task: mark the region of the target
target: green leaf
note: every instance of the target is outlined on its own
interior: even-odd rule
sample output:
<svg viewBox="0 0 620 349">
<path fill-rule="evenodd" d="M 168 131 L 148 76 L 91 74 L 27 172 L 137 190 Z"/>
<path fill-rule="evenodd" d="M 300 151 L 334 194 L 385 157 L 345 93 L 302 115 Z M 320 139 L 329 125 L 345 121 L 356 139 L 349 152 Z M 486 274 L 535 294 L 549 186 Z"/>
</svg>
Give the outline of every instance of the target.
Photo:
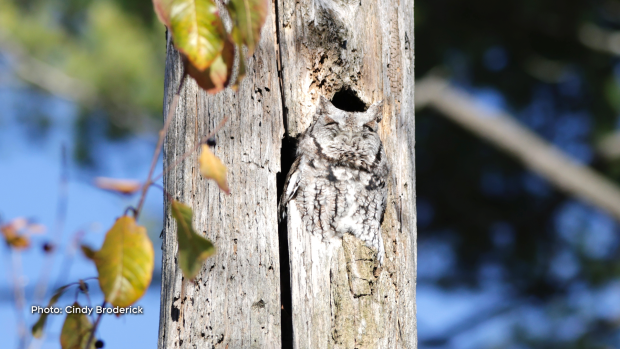
<svg viewBox="0 0 620 349">
<path fill-rule="evenodd" d="M 248 49 L 248 54 L 252 55 L 257 44 L 260 38 L 260 33 L 268 12 L 268 0 L 231 0 L 227 5 L 233 24 L 232 36 L 237 44 L 245 44 Z"/>
<path fill-rule="evenodd" d="M 89 247 L 84 245 L 82 245 L 81 248 L 86 257 L 92 260 L 94 260 L 95 259 L 96 251 L 95 251 Z"/>
<path fill-rule="evenodd" d="M 234 45 L 230 40 L 226 40 L 222 52 L 208 68 L 203 71 L 199 70 L 186 60 L 184 60 L 185 68 L 188 74 L 195 79 L 198 85 L 209 93 L 216 93 L 224 89 L 229 84 L 233 69 L 235 54 L 234 55 L 235 47 Z"/>
<path fill-rule="evenodd" d="M 179 265 L 185 277 L 189 279 L 193 279 L 201 269 L 203 261 L 213 255 L 217 251 L 211 241 L 196 233 L 192 227 L 192 221 L 193 213 L 190 207 L 174 200 L 171 205 L 172 214 L 177 223 L 177 233 L 179 257 Z"/>
<path fill-rule="evenodd" d="M 81 313 L 72 313 L 67 315 L 61 331 L 60 340 L 62 349 L 82 349 L 86 347 L 93 326 L 86 315 Z M 95 348 L 95 340 L 93 339 L 89 348 L 90 349 Z M 72 306 L 76 308 L 81 307 L 76 301 Z"/>
<path fill-rule="evenodd" d="M 152 244 L 144 227 L 137 225 L 134 218 L 127 216 L 123 216 L 117 220 L 113 227 L 107 232 L 102 248 L 95 252 L 82 245 L 82 251 L 95 262 L 99 276 L 99 284 L 105 296 L 106 301 L 114 306 L 125 307 L 129 306 L 143 296 L 151 281 L 154 265 L 154 253 Z"/>
<path fill-rule="evenodd" d="M 49 314 L 42 313 L 39 318 L 37 322 L 33 325 L 32 329 L 32 333 L 33 337 L 38 338 L 42 337 L 47 318 Z M 65 290 L 70 285 L 65 285 L 67 286 L 60 287 L 54 294 L 51 298 L 48 304 L 48 308 L 53 306 L 58 300 Z"/>
<path fill-rule="evenodd" d="M 239 58 L 239 62 L 238 73 L 235 82 L 232 83 L 231 88 L 235 91 L 237 91 L 240 83 L 241 81 L 244 77 L 246 73 L 245 62 L 245 56 L 244 56 L 242 48 L 238 45 Z"/>
<path fill-rule="evenodd" d="M 169 5 L 169 23 L 168 27 L 172 34 L 176 48 L 182 53 L 197 70 L 202 71 L 206 69 L 218 58 L 224 46 L 225 40 L 227 35 L 221 19 L 219 16 L 217 7 L 213 0 L 174 0 Z M 168 4 L 165 0 L 161 2 L 162 11 L 166 11 Z M 167 19 L 167 15 L 162 15 L 163 19 Z"/>
</svg>

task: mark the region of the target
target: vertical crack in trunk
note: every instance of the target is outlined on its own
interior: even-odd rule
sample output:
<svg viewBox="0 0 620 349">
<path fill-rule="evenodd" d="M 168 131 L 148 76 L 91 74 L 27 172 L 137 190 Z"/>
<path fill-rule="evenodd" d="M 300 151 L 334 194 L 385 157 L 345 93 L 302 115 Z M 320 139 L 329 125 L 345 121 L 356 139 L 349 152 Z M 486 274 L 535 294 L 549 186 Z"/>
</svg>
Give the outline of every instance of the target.
<svg viewBox="0 0 620 349">
<path fill-rule="evenodd" d="M 278 225 L 280 264 L 280 272 L 281 316 L 281 327 L 282 349 L 293 349 L 293 331 L 292 308 L 291 282 L 287 219 L 277 218 L 281 220 Z M 277 174 L 277 179 L 278 199 L 284 190 L 285 179 L 295 159 L 296 143 L 295 139 L 286 135 L 282 140 L 281 159 L 281 172 Z"/>
<path fill-rule="evenodd" d="M 280 221 L 278 225 L 280 268 L 281 321 L 281 337 L 282 349 L 293 349 L 293 344 L 292 297 L 291 294 L 290 263 L 288 243 L 288 231 L 287 220 L 277 217 Z M 280 45 L 280 28 L 279 23 L 280 19 L 279 14 L 278 0 L 274 0 L 273 4 L 275 9 L 276 50 L 278 73 L 278 79 L 280 87 L 284 135 L 282 140 L 281 157 L 281 172 L 277 174 L 277 198 L 279 200 L 284 190 L 285 179 L 295 159 L 296 140 L 288 135 L 288 112 L 285 101 L 284 94 L 282 60 Z"/>
</svg>

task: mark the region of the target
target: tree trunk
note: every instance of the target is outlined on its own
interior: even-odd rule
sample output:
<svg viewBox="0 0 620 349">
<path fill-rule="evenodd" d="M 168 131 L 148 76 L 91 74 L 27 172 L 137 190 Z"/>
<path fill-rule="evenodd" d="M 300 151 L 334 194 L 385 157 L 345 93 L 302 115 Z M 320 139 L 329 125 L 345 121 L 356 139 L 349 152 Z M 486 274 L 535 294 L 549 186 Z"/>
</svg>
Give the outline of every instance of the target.
<svg viewBox="0 0 620 349">
<path fill-rule="evenodd" d="M 167 202 L 165 208 L 159 348 L 289 348 L 292 342 L 296 348 L 416 348 L 415 293 L 415 204 L 414 147 L 413 0 L 395 2 L 363 0 L 275 0 L 263 29 L 259 47 L 249 60 L 247 74 L 237 93 L 227 90 L 216 95 L 206 95 L 190 78 L 186 83 L 164 145 L 164 166 L 169 167 L 226 116 L 230 116 L 229 122 L 216 136 L 217 145 L 214 152 L 228 167 L 231 195 L 227 196 L 216 185 L 201 178 L 194 154 L 164 177 L 164 187 L 174 198 L 190 205 L 194 211 L 194 228 L 216 243 L 218 253 L 207 261 L 193 283 L 183 278 L 177 264 L 176 226 Z M 341 244 L 327 245 L 301 230 L 294 201 L 289 206 L 289 219 L 278 227 L 277 198 L 290 163 L 295 137 L 311 123 L 316 102 L 321 94 L 345 107 L 384 100 L 385 110 L 380 132 L 391 168 L 388 202 L 382 227 L 386 258 L 381 267 L 365 256 L 370 253 L 364 245 L 351 236 L 345 236 Z M 165 111 L 181 78 L 181 60 L 168 39 Z"/>
<path fill-rule="evenodd" d="M 260 43 L 253 57 L 249 59 L 246 77 L 236 93 L 228 89 L 215 95 L 207 95 L 189 77 L 182 91 L 175 117 L 170 126 L 164 145 L 164 166 L 169 167 L 206 135 L 227 115 L 231 119 L 215 136 L 217 145 L 213 151 L 228 168 L 228 177 L 231 195 L 224 194 L 214 182 L 203 179 L 199 172 L 196 153 L 164 177 L 164 187 L 173 198 L 192 206 L 194 213 L 194 229 L 213 241 L 217 249 L 216 255 L 208 259 L 193 282 L 183 278 L 177 263 L 176 225 L 167 201 L 165 206 L 159 348 L 281 348 L 280 268 L 278 235 L 276 174 L 280 171 L 280 153 L 283 128 L 282 106 L 279 85 L 273 16 L 268 16 Z M 182 61 L 168 38 L 164 111 L 171 100 L 182 74 Z"/>
<path fill-rule="evenodd" d="M 341 243 L 330 245 L 304 231 L 295 202 L 289 204 L 288 229 L 292 303 L 293 343 L 295 348 L 416 348 L 415 291 L 416 230 L 415 223 L 414 129 L 413 1 L 331 0 L 278 0 L 278 37 L 282 71 L 286 134 L 293 137 L 304 131 L 313 119 L 314 106 L 320 95 L 324 95 L 340 108 L 353 110 L 362 104 L 367 107 L 374 102 L 384 100 L 385 108 L 380 132 L 391 168 L 388 203 L 381 228 L 387 257 L 382 267 L 368 257 L 369 251 L 361 241 L 346 233 Z"/>
</svg>

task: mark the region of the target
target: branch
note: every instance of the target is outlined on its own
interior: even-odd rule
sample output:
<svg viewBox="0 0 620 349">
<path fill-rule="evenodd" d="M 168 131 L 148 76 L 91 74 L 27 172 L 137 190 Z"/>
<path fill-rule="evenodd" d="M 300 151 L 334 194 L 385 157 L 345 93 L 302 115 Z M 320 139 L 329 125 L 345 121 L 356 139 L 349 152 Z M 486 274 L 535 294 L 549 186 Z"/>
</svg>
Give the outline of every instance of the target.
<svg viewBox="0 0 620 349">
<path fill-rule="evenodd" d="M 187 76 L 187 72 L 183 69 L 183 74 L 181 78 L 179 86 L 169 107 L 163 128 L 159 131 L 159 138 L 153 156 L 150 169 L 146 180 L 143 186 L 139 203 L 135 212 L 135 218 L 137 219 L 141 211 L 148 189 L 152 183 L 151 179 L 156 166 L 163 143 L 166 134 L 173 117 L 175 113 L 181 91 Z"/>
<path fill-rule="evenodd" d="M 93 325 L 92 330 L 89 336 L 89 338 L 85 347 L 86 348 L 90 348 L 95 336 L 96 331 L 100 323 L 102 316 L 104 312 L 102 311 L 103 312 L 99 313 L 94 324 Z M 101 307 L 104 308 L 106 307 L 106 301 L 104 300 Z"/>
<path fill-rule="evenodd" d="M 471 96 L 456 88 L 449 86 L 448 82 L 443 79 L 431 76 L 416 82 L 416 109 L 421 108 L 428 105 L 443 113 L 448 118 L 514 156 L 522 162 L 526 167 L 544 177 L 552 184 L 563 191 L 586 201 L 606 211 L 620 222 L 620 190 L 617 185 L 586 166 L 580 165 L 573 159 L 543 139 L 514 120 L 513 116 L 501 111 L 492 111 L 480 107 Z"/>
<path fill-rule="evenodd" d="M 202 144 L 206 142 L 210 138 L 214 136 L 225 124 L 229 118 L 227 115 L 216 127 L 213 131 L 199 140 L 194 146 L 194 147 L 184 154 L 178 159 L 174 162 L 172 166 L 167 167 L 164 171 L 153 178 L 152 181 L 153 182 L 157 181 L 160 178 L 176 167 L 189 156 L 195 152 L 200 146 Z"/>
<path fill-rule="evenodd" d="M 620 55 L 620 31 L 614 31 L 606 30 L 600 27 L 590 23 L 580 26 L 578 33 L 578 39 L 583 45 L 591 49 L 616 55 Z"/>
<path fill-rule="evenodd" d="M 56 215 L 55 231 L 51 242 L 53 249 L 48 252 L 46 260 L 40 274 L 36 289 L 34 301 L 35 304 L 40 304 L 43 300 L 45 298 L 48 285 L 48 281 L 55 261 L 54 257 L 59 247 L 61 242 L 67 214 L 68 204 L 68 164 L 66 147 L 63 143 L 61 150 L 61 173 L 59 181 L 59 190 L 58 203 Z"/>
<path fill-rule="evenodd" d="M 22 271 L 21 252 L 11 249 L 7 249 L 8 253 L 12 258 L 12 262 L 5 265 L 11 266 L 10 274 L 12 275 L 13 283 L 13 292 L 15 309 L 16 313 L 18 333 L 19 340 L 18 344 L 18 348 L 25 348 L 26 344 L 27 333 L 26 324 L 23 312 L 26 300 L 22 278 Z"/>
<path fill-rule="evenodd" d="M 61 70 L 28 55 L 24 49 L 17 44 L 8 40 L 6 33 L 0 32 L 0 50 L 12 58 L 11 62 L 15 72 L 18 77 L 53 94 L 88 106 L 92 106 L 97 102 L 96 89 L 91 85 L 67 75 Z"/>
</svg>

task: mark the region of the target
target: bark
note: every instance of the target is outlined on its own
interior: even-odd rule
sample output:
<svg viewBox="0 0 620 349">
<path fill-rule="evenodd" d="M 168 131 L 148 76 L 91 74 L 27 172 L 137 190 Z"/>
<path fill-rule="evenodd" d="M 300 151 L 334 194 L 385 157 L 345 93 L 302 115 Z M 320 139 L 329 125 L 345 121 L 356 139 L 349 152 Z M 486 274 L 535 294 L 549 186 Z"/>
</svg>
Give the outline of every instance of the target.
<svg viewBox="0 0 620 349">
<path fill-rule="evenodd" d="M 415 204 L 414 145 L 413 0 L 387 1 L 275 0 L 270 6 L 270 14 L 263 29 L 259 46 L 249 61 L 248 73 L 237 93 L 227 90 L 214 96 L 205 95 L 190 79 L 184 89 L 164 146 L 164 166 L 170 166 L 227 115 L 232 119 L 217 135 L 215 152 L 228 167 L 231 195 L 226 197 L 215 184 L 201 179 L 194 154 L 164 178 L 164 188 L 175 198 L 192 206 L 195 214 L 194 227 L 214 242 L 218 249 L 216 256 L 209 259 L 194 282 L 183 279 L 176 263 L 176 227 L 167 202 L 165 212 L 159 348 L 288 348 L 292 342 L 296 348 L 416 348 L 415 296 Z M 350 235 L 340 244 L 327 245 L 301 230 L 293 201 L 287 222 L 277 226 L 277 195 L 290 164 L 295 137 L 307 127 L 312 119 L 316 102 L 320 94 L 340 100 L 343 107 L 385 100 L 385 109 L 380 132 L 391 166 L 388 203 L 382 227 L 387 259 L 380 267 L 370 257 L 371 251 Z M 166 73 L 165 111 L 181 76 L 181 63 L 169 40 Z"/>
<path fill-rule="evenodd" d="M 278 37 L 282 68 L 284 108 L 288 136 L 295 137 L 312 122 L 316 101 L 321 94 L 339 103 L 340 107 L 355 109 L 361 102 L 367 107 L 375 101 L 385 100 L 385 112 L 379 131 L 391 166 L 388 203 L 382 227 L 387 259 L 381 267 L 371 258 L 371 251 L 354 237 L 346 234 L 341 243 L 326 244 L 303 230 L 295 202 L 289 204 L 288 229 L 292 302 L 293 343 L 295 348 L 416 348 L 415 291 L 415 207 L 414 140 L 413 1 L 341 0 L 337 1 L 307 0 L 296 1 L 278 0 Z"/>
</svg>

